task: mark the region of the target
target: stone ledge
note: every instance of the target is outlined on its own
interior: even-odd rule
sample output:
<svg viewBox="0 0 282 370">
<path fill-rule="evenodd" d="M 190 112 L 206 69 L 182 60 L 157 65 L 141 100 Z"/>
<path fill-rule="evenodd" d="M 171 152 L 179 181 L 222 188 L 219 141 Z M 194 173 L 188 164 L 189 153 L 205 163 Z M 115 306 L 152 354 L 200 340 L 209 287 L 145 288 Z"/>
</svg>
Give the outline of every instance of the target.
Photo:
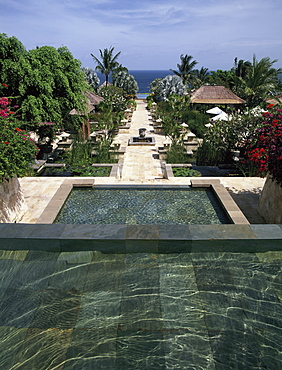
<svg viewBox="0 0 282 370">
<path fill-rule="evenodd" d="M 160 226 L 154 225 L 86 225 L 38 224 L 0 224 L 0 239 L 1 249 L 23 250 L 27 249 L 57 251 L 97 250 L 103 253 L 139 253 L 143 252 L 162 253 L 200 253 L 217 251 L 234 253 L 241 252 L 248 253 L 274 251 L 282 251 L 282 226 L 274 225 L 164 225 Z"/>
</svg>

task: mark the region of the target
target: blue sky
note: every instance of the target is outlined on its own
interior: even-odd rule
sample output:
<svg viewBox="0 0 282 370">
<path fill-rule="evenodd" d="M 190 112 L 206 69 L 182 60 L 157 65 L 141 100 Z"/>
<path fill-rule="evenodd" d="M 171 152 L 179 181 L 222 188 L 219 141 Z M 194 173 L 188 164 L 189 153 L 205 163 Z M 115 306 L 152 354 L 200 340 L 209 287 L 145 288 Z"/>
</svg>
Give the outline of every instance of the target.
<svg viewBox="0 0 282 370">
<path fill-rule="evenodd" d="M 116 52 L 122 51 L 118 61 L 129 69 L 176 69 L 180 54 L 188 54 L 198 61 L 198 68 L 204 66 L 211 70 L 232 68 L 235 56 L 240 59 L 251 60 L 254 54 L 260 59 L 265 56 L 279 60 L 275 67 L 282 67 L 282 0 L 276 0 L 148 0 L 5 0 L 0 0 L 0 32 L 17 37 L 28 50 L 40 46 L 47 45 L 56 47 L 67 46 L 74 56 L 80 60 L 85 67 L 96 68 L 90 53 L 99 56 L 99 49 L 114 46 Z"/>
</svg>

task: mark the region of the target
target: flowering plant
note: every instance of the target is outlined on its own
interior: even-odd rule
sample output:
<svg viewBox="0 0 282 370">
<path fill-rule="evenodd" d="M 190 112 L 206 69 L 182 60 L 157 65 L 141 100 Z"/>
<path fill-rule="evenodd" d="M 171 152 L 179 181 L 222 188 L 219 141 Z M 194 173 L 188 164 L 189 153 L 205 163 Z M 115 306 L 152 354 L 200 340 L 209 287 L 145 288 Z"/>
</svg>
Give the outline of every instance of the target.
<svg viewBox="0 0 282 370">
<path fill-rule="evenodd" d="M 256 129 L 252 143 L 248 152 L 248 156 L 251 162 L 253 162 L 257 167 L 259 172 L 263 175 L 269 173 L 273 180 L 274 180 L 282 186 L 282 109 L 276 109 L 273 104 L 267 105 L 268 111 L 262 114 L 264 119 L 262 126 Z"/>
<path fill-rule="evenodd" d="M 33 161 L 38 150 L 35 143 L 27 132 L 18 127 L 21 123 L 14 117 L 15 113 L 9 106 L 12 100 L 2 96 L 0 99 L 0 181 L 16 176 L 25 176 L 29 167 L 29 163 Z"/>
</svg>

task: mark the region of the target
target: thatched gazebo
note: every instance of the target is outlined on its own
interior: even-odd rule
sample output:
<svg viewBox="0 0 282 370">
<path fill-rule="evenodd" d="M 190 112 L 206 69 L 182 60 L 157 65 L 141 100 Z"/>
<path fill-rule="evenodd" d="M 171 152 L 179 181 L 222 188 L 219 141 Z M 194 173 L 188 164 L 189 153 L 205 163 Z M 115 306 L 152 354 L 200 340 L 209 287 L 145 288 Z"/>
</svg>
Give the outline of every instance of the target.
<svg viewBox="0 0 282 370">
<path fill-rule="evenodd" d="M 225 106 L 242 105 L 246 101 L 240 98 L 230 90 L 224 86 L 219 86 L 205 85 L 202 86 L 191 94 L 191 103 L 194 104 L 218 105 L 227 105 Z"/>
<path fill-rule="evenodd" d="M 85 112 L 79 112 L 75 109 L 73 109 L 68 113 L 71 115 L 78 115 L 85 116 L 91 113 L 95 112 L 95 107 L 101 102 L 105 99 L 101 97 L 91 91 L 87 91 L 85 94 L 87 99 L 87 107 Z M 84 137 L 88 137 L 90 134 L 90 123 L 88 118 L 87 118 L 82 126 L 82 130 L 83 134 Z"/>
<path fill-rule="evenodd" d="M 282 102 L 282 94 L 276 96 L 274 96 L 271 98 L 266 99 L 267 104 L 275 104 L 273 105 L 281 104 Z"/>
</svg>

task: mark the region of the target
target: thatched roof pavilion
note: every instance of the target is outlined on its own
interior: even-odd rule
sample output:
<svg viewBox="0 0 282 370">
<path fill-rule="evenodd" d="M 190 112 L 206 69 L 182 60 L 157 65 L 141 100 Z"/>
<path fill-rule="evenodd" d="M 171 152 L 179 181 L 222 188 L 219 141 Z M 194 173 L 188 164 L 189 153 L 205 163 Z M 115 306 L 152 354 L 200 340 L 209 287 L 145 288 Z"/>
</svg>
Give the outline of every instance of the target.
<svg viewBox="0 0 282 370">
<path fill-rule="evenodd" d="M 74 115 L 83 115 L 88 114 L 95 111 L 95 106 L 96 106 L 102 101 L 104 101 L 104 98 L 101 97 L 91 91 L 87 91 L 87 92 L 83 94 L 86 95 L 87 99 L 87 108 L 85 112 L 83 113 L 79 112 L 78 113 L 76 109 L 72 109 L 69 114 Z"/>
<path fill-rule="evenodd" d="M 95 112 L 95 106 L 96 106 L 102 101 L 105 99 L 101 97 L 91 91 L 87 91 L 87 92 L 83 94 L 86 95 L 87 101 L 87 107 L 85 111 L 86 112 L 79 112 L 75 109 L 73 109 L 68 113 L 71 115 L 76 115 L 85 116 L 90 113 Z M 86 123 L 82 124 L 82 129 L 83 135 L 86 139 L 90 134 L 90 123 L 89 119 L 85 117 L 85 122 Z"/>
<path fill-rule="evenodd" d="M 191 103 L 196 104 L 206 104 L 221 105 L 225 105 L 244 104 L 246 101 L 240 98 L 230 90 L 224 86 L 219 86 L 205 85 L 202 86 L 191 94 Z"/>
<path fill-rule="evenodd" d="M 266 101 L 268 104 L 272 104 L 276 105 L 277 104 L 282 103 L 282 94 L 275 96 L 271 98 L 266 99 Z"/>
</svg>

